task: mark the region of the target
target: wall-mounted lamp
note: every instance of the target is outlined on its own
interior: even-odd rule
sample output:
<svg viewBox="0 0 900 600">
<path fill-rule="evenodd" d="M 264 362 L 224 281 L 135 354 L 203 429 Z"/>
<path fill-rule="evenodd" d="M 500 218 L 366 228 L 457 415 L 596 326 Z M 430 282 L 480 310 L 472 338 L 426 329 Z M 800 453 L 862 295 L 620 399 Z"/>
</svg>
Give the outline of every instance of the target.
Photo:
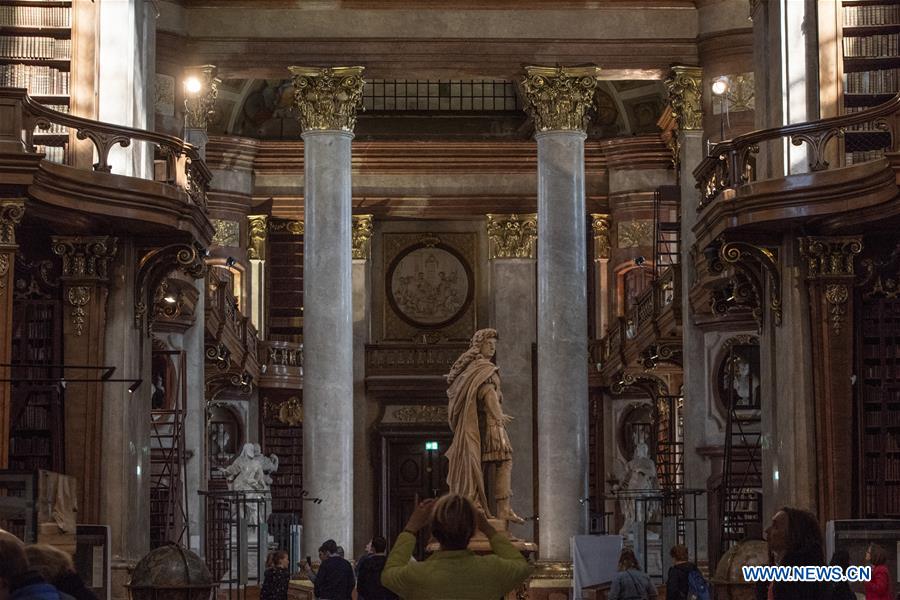
<svg viewBox="0 0 900 600">
<path fill-rule="evenodd" d="M 727 78 L 721 77 L 713 81 L 711 87 L 712 93 L 716 96 L 721 96 L 727 93 L 729 86 Z"/>
<path fill-rule="evenodd" d="M 236 262 L 237 262 L 235 258 L 231 256 L 228 256 L 225 261 L 225 265 L 230 268 L 235 266 Z"/>
<path fill-rule="evenodd" d="M 185 94 L 185 128 L 206 130 L 210 118 L 213 114 L 218 91 L 218 86 L 222 81 L 216 76 L 217 68 L 213 65 L 199 65 L 185 68 L 183 82 Z"/>
</svg>

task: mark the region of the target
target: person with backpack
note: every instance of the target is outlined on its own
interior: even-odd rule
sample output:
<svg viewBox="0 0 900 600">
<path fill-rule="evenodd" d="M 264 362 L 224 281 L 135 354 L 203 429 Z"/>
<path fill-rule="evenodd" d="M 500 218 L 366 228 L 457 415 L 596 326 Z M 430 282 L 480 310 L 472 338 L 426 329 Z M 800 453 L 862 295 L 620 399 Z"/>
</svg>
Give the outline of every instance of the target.
<svg viewBox="0 0 900 600">
<path fill-rule="evenodd" d="M 611 600 L 657 600 L 658 596 L 656 588 L 652 583 L 647 575 L 641 571 L 633 549 L 625 548 L 621 551 L 618 563 L 618 572 L 613 579 L 607 598 Z"/>
<path fill-rule="evenodd" d="M 666 584 L 666 600 L 709 600 L 710 596 L 708 583 L 694 563 L 690 562 L 687 546 L 677 545 L 671 548 L 670 555 L 674 561 L 673 566 L 669 568 Z"/>
</svg>

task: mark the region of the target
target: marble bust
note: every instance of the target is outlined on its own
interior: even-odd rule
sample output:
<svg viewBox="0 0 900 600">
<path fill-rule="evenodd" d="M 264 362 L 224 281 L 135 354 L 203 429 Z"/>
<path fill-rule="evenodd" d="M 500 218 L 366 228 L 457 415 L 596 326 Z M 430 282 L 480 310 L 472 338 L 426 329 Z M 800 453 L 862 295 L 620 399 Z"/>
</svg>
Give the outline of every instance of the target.
<svg viewBox="0 0 900 600">
<path fill-rule="evenodd" d="M 450 427 L 453 433 L 453 441 L 446 454 L 449 461 L 448 484 L 451 492 L 468 497 L 491 518 L 491 513 L 485 488 L 485 467 L 493 468 L 493 499 L 496 504 L 496 518 L 516 523 L 525 522 L 510 507 L 511 494 L 512 449 L 505 425 L 513 418 L 503 413 L 498 367 L 493 363 L 498 335 L 494 329 L 481 329 L 473 335 L 469 347 L 455 362 L 446 378 L 448 383 L 448 414 Z"/>
</svg>

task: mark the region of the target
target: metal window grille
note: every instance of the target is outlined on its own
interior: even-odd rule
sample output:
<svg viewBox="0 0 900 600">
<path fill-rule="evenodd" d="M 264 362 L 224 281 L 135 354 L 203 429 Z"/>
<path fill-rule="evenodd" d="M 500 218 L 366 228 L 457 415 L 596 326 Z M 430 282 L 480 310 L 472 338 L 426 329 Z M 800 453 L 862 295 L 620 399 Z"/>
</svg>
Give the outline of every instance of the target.
<svg viewBox="0 0 900 600">
<path fill-rule="evenodd" d="M 381 80 L 371 80 L 366 82 L 363 94 L 363 105 L 367 112 L 391 112 L 412 111 L 465 112 L 482 111 L 497 112 L 518 111 L 522 110 L 522 104 L 517 94 L 514 82 L 505 80 L 439 80 L 435 81 Z"/>
</svg>

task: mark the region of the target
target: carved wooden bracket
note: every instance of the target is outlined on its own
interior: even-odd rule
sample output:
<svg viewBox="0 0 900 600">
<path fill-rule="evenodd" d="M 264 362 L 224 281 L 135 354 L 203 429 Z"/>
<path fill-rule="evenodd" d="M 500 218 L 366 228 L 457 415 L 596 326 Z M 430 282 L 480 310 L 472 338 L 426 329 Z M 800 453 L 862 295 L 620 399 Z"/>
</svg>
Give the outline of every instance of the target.
<svg viewBox="0 0 900 600">
<path fill-rule="evenodd" d="M 719 256 L 724 264 L 731 265 L 737 272 L 741 272 L 752 287 L 755 295 L 760 301 L 766 297 L 766 282 L 768 285 L 768 306 L 772 312 L 773 319 L 776 325 L 780 325 L 782 320 L 782 304 L 781 283 L 776 250 L 740 241 L 725 242 L 719 249 Z M 762 310 L 757 315 L 757 324 L 762 328 Z"/>
<path fill-rule="evenodd" d="M 683 364 L 683 359 L 682 346 L 677 343 L 654 343 L 643 351 L 638 359 L 638 363 L 642 365 L 645 369 L 653 369 L 660 363 L 668 363 L 680 366 Z"/>
<path fill-rule="evenodd" d="M 223 372 L 214 372 L 206 376 L 205 381 L 205 395 L 208 402 L 216 398 L 219 393 L 229 388 L 238 388 L 240 395 L 248 397 L 252 394 L 253 386 L 253 376 L 246 372 L 237 372 L 232 370 Z"/>
<path fill-rule="evenodd" d="M 154 249 L 146 253 L 140 261 L 135 281 L 134 297 L 135 307 L 135 327 L 140 329 L 146 317 L 148 332 L 156 315 L 148 314 L 148 306 L 152 306 L 158 289 L 163 282 L 173 271 L 178 270 L 195 279 L 204 278 L 208 269 L 205 262 L 206 250 L 198 244 L 177 243 Z"/>
<path fill-rule="evenodd" d="M 622 395 L 628 387 L 635 387 L 647 393 L 651 398 L 655 399 L 659 396 L 664 396 L 669 394 L 668 385 L 663 379 L 656 375 L 648 372 L 634 373 L 629 373 L 623 371 L 609 387 L 610 393 L 614 395 Z"/>
</svg>

